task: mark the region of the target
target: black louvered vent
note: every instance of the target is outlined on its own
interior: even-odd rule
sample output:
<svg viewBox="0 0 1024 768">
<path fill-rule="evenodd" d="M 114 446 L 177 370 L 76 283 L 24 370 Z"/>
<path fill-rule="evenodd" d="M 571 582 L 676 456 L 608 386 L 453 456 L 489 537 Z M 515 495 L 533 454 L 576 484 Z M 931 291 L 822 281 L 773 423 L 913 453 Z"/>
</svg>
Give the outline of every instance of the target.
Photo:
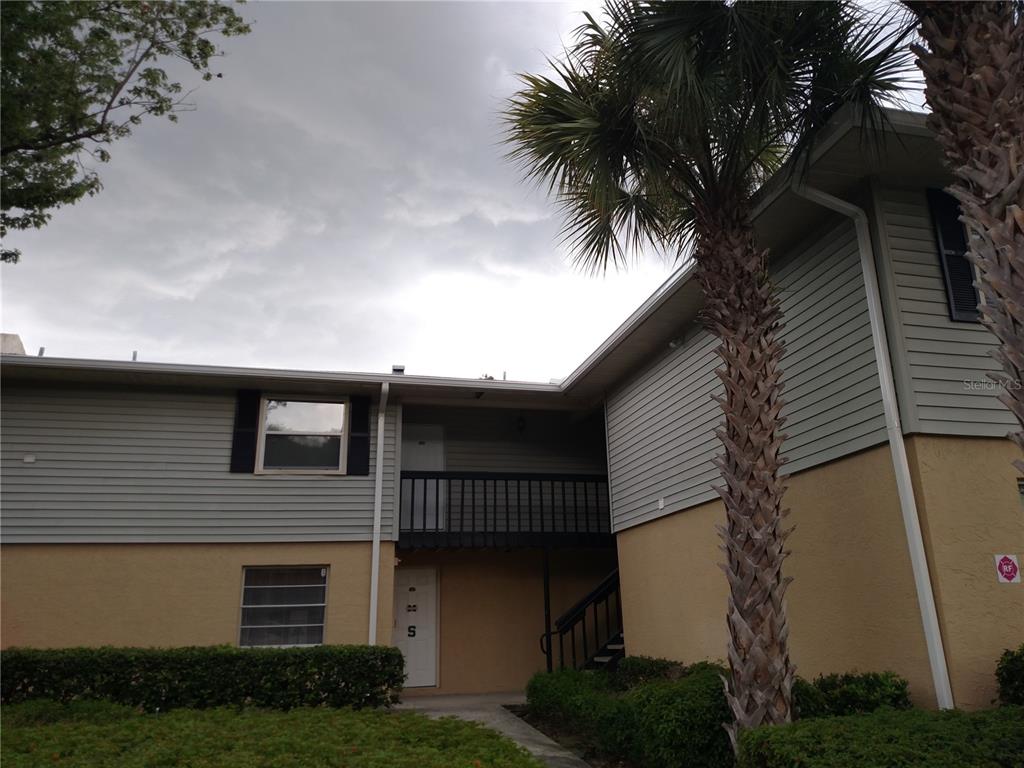
<svg viewBox="0 0 1024 768">
<path fill-rule="evenodd" d="M 938 246 L 938 255 L 945 283 L 950 316 L 953 321 L 975 322 L 979 320 L 979 296 L 974 284 L 974 269 L 966 257 L 967 249 L 966 231 L 959 220 L 960 210 L 957 200 L 942 190 L 930 189 L 927 194 L 930 211 Z"/>
</svg>

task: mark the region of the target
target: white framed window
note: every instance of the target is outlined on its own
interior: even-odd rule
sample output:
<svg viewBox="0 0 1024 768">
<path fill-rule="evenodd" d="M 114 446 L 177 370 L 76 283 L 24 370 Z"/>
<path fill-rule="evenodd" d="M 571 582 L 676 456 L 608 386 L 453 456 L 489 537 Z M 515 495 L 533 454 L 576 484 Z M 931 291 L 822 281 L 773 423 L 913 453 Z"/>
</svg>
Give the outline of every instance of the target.
<svg viewBox="0 0 1024 768">
<path fill-rule="evenodd" d="M 319 645 L 323 643 L 325 619 L 328 566 L 245 566 L 243 570 L 243 581 L 239 645 L 243 647 L 286 647 Z"/>
<path fill-rule="evenodd" d="M 263 397 L 260 406 L 260 423 L 256 467 L 256 473 L 319 474 L 344 474 L 346 469 L 349 411 L 347 398 L 320 400 L 305 398 Z"/>
</svg>

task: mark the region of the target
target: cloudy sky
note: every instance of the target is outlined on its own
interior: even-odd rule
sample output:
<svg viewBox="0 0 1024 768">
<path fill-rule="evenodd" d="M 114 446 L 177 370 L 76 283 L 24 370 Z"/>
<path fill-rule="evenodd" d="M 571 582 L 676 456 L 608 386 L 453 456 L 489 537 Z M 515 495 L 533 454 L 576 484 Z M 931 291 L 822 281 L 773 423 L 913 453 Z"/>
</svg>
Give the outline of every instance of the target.
<svg viewBox="0 0 1024 768">
<path fill-rule="evenodd" d="M 224 78 L 201 86 L 192 97 L 198 110 L 182 115 L 178 125 L 152 120 L 112 148 L 113 160 L 100 169 L 105 188 L 99 196 L 58 211 L 44 231 L 11 235 L 8 244 L 25 252 L 21 264 L 2 268 L 2 330 L 20 334 L 30 355 L 43 345 L 47 355 L 127 359 L 137 349 L 141 360 L 384 372 L 400 362 L 412 373 L 541 380 L 565 376 L 671 273 L 673 266 L 651 257 L 633 270 L 597 278 L 575 272 L 558 242 L 559 219 L 542 193 L 522 183 L 519 172 L 502 158 L 500 109 L 516 87 L 515 72 L 545 70 L 545 55 L 557 53 L 591 2 L 570 3 L 248 3 L 241 11 L 254 25 L 251 35 L 226 41 L 227 56 L 216 63 Z"/>
</svg>

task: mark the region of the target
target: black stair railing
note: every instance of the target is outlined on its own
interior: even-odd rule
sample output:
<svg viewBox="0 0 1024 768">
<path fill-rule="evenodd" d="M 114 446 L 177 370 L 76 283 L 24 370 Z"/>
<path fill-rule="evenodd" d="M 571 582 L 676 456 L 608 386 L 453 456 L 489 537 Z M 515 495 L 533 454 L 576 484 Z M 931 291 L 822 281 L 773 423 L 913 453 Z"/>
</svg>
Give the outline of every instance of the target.
<svg viewBox="0 0 1024 768">
<path fill-rule="evenodd" d="M 619 572 L 616 568 L 589 593 L 555 620 L 549 636 L 547 632 L 540 638 L 541 649 L 546 655 L 557 649 L 558 669 L 581 669 L 590 664 L 611 641 L 622 634 L 622 614 Z"/>
<path fill-rule="evenodd" d="M 598 538 L 611 539 L 607 477 L 602 475 L 482 472 L 418 471 L 403 470 L 400 479 L 399 543 L 408 546 L 443 546 L 486 547 L 507 544 L 539 545 L 553 537 L 570 538 L 582 541 Z"/>
</svg>

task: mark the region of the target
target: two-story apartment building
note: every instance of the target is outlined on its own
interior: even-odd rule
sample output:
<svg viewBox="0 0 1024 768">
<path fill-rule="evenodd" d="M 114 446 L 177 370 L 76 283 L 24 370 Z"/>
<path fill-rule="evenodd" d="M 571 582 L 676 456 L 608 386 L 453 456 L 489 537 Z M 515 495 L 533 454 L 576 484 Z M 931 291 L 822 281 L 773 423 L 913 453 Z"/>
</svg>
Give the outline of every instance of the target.
<svg viewBox="0 0 1024 768">
<path fill-rule="evenodd" d="M 437 692 L 513 691 L 546 665 L 581 664 L 627 652 L 692 660 L 725 656 L 725 592 L 715 527 L 725 517 L 714 491 L 717 411 L 714 341 L 698 322 L 700 291 L 685 265 L 560 385 L 383 374 L 356 374 L 5 356 L 2 363 L 2 641 L 5 646 L 394 643 L 406 653 L 410 686 Z M 907 675 L 919 703 L 981 706 L 993 698 L 993 663 L 1001 650 L 1024 640 L 1024 586 L 1000 576 L 995 557 L 1024 555 L 1024 518 L 1012 445 L 1004 436 L 1014 423 L 987 378 L 993 339 L 977 321 L 977 299 L 954 205 L 937 191 L 949 181 L 921 116 L 894 112 L 895 134 L 875 153 L 865 150 L 855 120 L 840 119 L 818 145 L 799 187 L 781 176 L 762 191 L 755 221 L 785 308 L 788 504 L 797 528 L 787 566 L 793 656 L 801 674 L 888 668 Z"/>
</svg>

